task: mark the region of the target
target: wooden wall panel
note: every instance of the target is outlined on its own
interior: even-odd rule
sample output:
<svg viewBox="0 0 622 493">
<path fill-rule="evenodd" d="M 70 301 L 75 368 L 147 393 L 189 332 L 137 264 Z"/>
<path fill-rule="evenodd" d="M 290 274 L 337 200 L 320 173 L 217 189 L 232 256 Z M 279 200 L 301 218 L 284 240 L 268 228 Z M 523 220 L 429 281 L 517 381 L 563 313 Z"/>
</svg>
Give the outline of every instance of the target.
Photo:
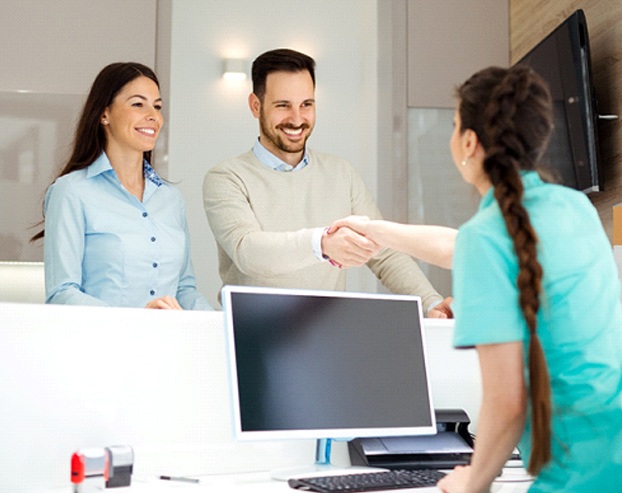
<svg viewBox="0 0 622 493">
<path fill-rule="evenodd" d="M 576 9 L 583 9 L 587 19 L 591 53 L 594 84 L 601 114 L 616 114 L 622 116 L 622 2 L 618 0 L 510 0 L 510 58 L 512 63 L 518 60 Z M 605 190 L 590 197 L 597 208 L 610 239 L 612 235 L 612 206 L 622 201 L 622 118 L 615 121 L 603 121 L 599 125 L 600 153 L 604 170 L 604 178 Z"/>
</svg>

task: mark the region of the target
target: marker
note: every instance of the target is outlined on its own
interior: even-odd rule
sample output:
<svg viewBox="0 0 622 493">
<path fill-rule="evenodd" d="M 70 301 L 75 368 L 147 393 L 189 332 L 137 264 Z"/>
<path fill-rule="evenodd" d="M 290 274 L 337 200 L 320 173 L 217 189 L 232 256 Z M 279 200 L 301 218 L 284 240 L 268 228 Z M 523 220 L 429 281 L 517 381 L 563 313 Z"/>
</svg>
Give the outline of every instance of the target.
<svg viewBox="0 0 622 493">
<path fill-rule="evenodd" d="M 195 483 L 199 483 L 199 479 L 186 477 L 178 477 L 161 475 L 159 478 L 161 480 L 176 481 L 180 482 Z"/>
</svg>

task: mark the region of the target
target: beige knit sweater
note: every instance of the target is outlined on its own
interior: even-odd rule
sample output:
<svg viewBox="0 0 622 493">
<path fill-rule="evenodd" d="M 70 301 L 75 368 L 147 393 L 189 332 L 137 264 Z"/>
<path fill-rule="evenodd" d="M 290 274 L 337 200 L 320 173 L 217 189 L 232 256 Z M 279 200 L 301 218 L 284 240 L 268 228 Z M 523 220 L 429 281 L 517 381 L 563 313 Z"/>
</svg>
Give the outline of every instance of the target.
<svg viewBox="0 0 622 493">
<path fill-rule="evenodd" d="M 308 150 L 309 165 L 297 172 L 281 172 L 272 170 L 260 163 L 252 151 L 221 163 L 209 170 L 204 179 L 203 194 L 206 215 L 218 245 L 219 271 L 223 284 L 263 286 L 306 289 L 345 290 L 346 269 L 340 269 L 317 259 L 313 253 L 311 244 L 312 228 L 327 227 L 335 220 L 353 214 L 381 218 L 380 213 L 370 192 L 350 163 L 337 157 Z M 412 257 L 386 248 L 366 264 L 392 293 L 421 295 L 426 313 L 430 304 L 443 298 L 434 290 Z"/>
</svg>

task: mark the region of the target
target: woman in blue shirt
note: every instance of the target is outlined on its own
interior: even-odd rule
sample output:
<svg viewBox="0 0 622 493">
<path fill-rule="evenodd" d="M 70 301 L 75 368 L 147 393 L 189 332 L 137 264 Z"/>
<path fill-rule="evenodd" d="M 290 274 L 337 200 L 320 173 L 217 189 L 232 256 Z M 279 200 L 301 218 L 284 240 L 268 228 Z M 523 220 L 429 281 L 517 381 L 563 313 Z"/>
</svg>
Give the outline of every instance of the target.
<svg viewBox="0 0 622 493">
<path fill-rule="evenodd" d="M 211 309 L 209 303 L 197 290 L 190 258 L 190 244 L 182 194 L 160 178 L 151 165 L 152 152 L 163 123 L 162 106 L 158 79 L 152 70 L 142 64 L 130 63 L 111 63 L 98 74 L 90 90 L 77 128 L 72 155 L 57 179 L 47 190 L 44 205 L 45 227 L 33 240 L 46 236 L 44 247 L 46 298 L 47 303 L 178 309 Z"/>
<path fill-rule="evenodd" d="M 536 477 L 530 492 L 618 492 L 622 483 L 622 312 L 618 275 L 610 245 L 594 207 L 581 192 L 544 182 L 534 170 L 550 136 L 552 125 L 552 101 L 546 83 L 529 68 L 518 66 L 509 69 L 489 68 L 475 74 L 458 89 L 459 104 L 454 119 L 455 126 L 450 145 L 453 158 L 464 180 L 474 186 L 483 197 L 477 214 L 457 231 L 444 227 L 405 225 L 354 217 L 339 222 L 333 227 L 350 226 L 382 245 L 397 248 L 444 267 L 453 267 L 455 329 L 454 344 L 459 347 L 476 347 L 481 366 L 483 398 L 479 416 L 475 450 L 470 466 L 456 468 L 437 485 L 447 493 L 487 491 L 515 446 L 519 446 L 530 473 Z"/>
</svg>

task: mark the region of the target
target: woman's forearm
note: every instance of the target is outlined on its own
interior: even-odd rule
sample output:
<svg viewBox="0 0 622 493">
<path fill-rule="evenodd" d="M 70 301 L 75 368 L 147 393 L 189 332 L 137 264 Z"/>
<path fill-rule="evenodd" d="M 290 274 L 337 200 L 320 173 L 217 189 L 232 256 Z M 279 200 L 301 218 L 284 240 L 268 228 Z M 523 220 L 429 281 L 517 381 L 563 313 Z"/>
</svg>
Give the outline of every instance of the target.
<svg viewBox="0 0 622 493">
<path fill-rule="evenodd" d="M 456 229 L 439 226 L 402 224 L 383 220 L 374 220 L 369 223 L 367 230 L 367 236 L 374 241 L 386 247 L 401 251 L 421 260 L 444 268 L 451 269 L 455 241 L 457 234 Z"/>
<path fill-rule="evenodd" d="M 477 347 L 482 372 L 483 388 L 483 397 L 478 422 L 475 450 L 471 463 L 470 485 L 474 491 L 487 491 L 490 484 L 500 472 L 518 442 L 524 428 L 527 404 L 527 399 L 523 375 L 522 342 L 480 346 Z"/>
</svg>

